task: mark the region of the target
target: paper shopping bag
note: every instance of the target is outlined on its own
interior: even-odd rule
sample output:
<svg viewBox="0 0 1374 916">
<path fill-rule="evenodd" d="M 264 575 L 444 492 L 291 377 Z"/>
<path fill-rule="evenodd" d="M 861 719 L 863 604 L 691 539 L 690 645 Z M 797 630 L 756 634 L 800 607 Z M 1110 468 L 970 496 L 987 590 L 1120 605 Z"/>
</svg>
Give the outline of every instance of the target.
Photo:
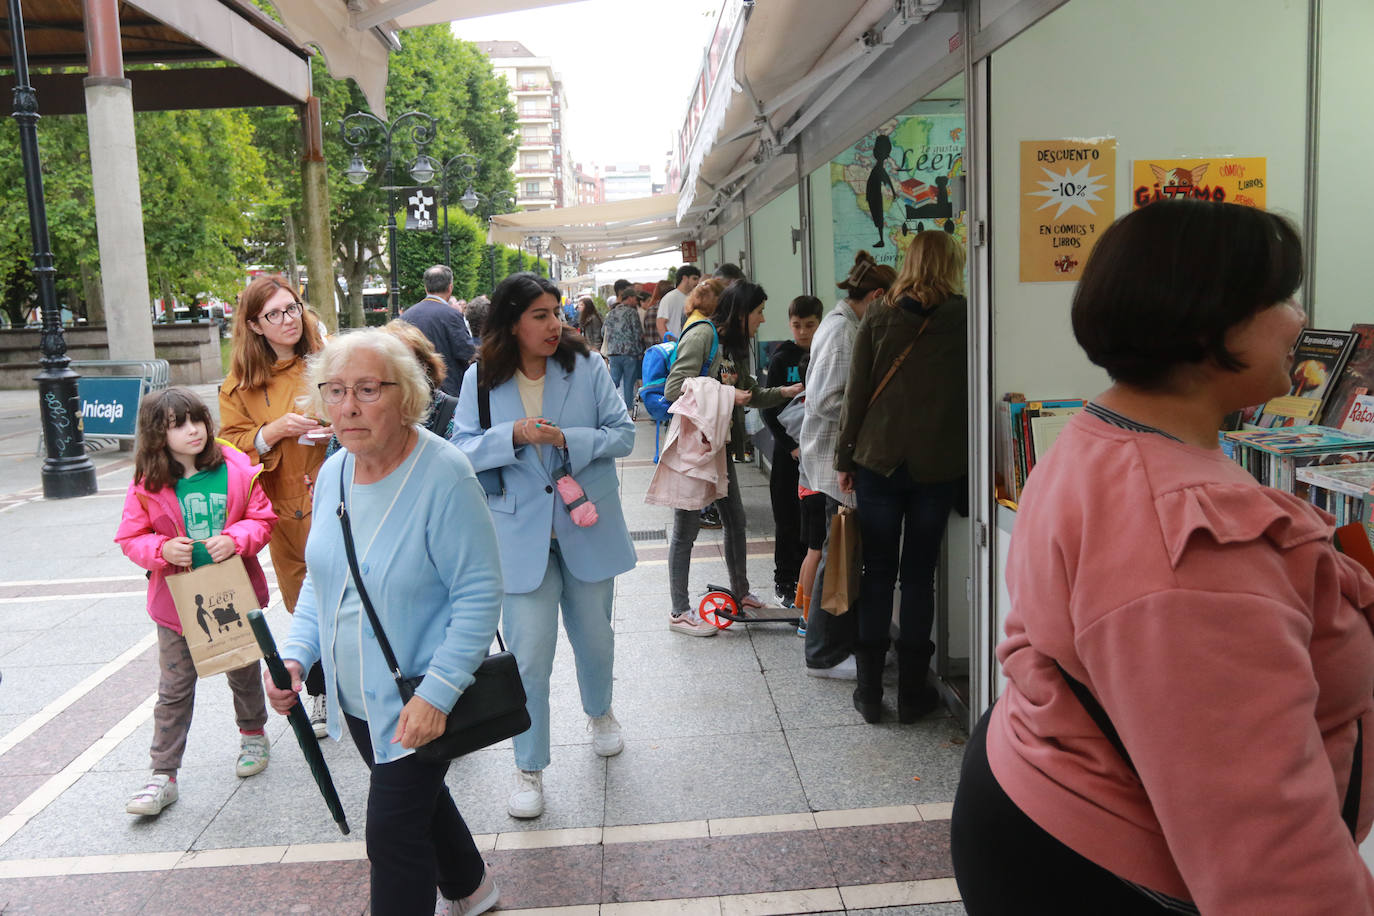
<svg viewBox="0 0 1374 916">
<path fill-rule="evenodd" d="M 245 666 L 263 658 L 262 652 L 247 622 L 247 614 L 260 606 L 242 558 L 236 555 L 220 563 L 208 564 L 187 572 L 168 576 L 166 582 L 173 598 L 197 674 L 202 678 Z"/>
<path fill-rule="evenodd" d="M 858 599 L 861 579 L 862 561 L 862 548 L 857 515 L 854 509 L 842 506 L 831 519 L 828 535 L 826 561 L 821 600 L 821 608 L 835 616 L 845 614 Z"/>
</svg>

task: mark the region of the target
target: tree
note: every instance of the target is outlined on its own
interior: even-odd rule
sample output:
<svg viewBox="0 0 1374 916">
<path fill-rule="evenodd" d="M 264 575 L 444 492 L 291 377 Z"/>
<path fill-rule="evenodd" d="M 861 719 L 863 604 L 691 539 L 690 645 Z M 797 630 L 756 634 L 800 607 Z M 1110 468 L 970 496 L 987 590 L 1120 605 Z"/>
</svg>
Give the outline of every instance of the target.
<svg viewBox="0 0 1374 916">
<path fill-rule="evenodd" d="M 487 285 L 481 274 L 485 233 L 478 219 L 468 214 L 459 207 L 453 205 L 450 209 L 451 258 L 449 265 L 454 273 L 454 296 L 461 299 L 469 299 L 477 295 L 478 287 Z M 416 266 L 401 279 L 401 308 L 424 297 L 422 271 L 429 266 L 444 263 L 442 228 L 432 232 L 404 231 L 398 233 L 398 249 L 402 264 Z M 438 215 L 438 225 L 442 227 L 442 211 Z M 398 214 L 398 222 L 404 215 Z"/>
<path fill-rule="evenodd" d="M 242 287 L 245 243 L 251 232 L 250 212 L 273 199 L 266 179 L 263 158 L 254 143 L 254 127 L 247 113 L 241 110 L 142 112 L 136 118 L 149 281 L 165 297 L 195 299 L 205 293 L 231 299 Z"/>
<path fill-rule="evenodd" d="M 495 75 L 488 60 L 473 44 L 456 39 L 447 25 L 407 30 L 401 37 L 402 50 L 391 55 L 386 97 L 388 115 L 392 118 L 416 109 L 436 117 L 436 139 L 427 152 L 441 163 L 460 153 L 476 154 L 480 162 L 473 188 L 484 195 L 513 190 L 510 168 L 516 155 L 516 119 L 504 79 Z M 384 271 L 381 259 L 388 194 L 381 189 L 381 176 L 375 175 L 360 186 L 350 183 L 342 173 L 352 154 L 340 135 L 342 119 L 351 112 L 368 110 L 364 97 L 351 80 L 333 80 L 321 66 L 314 69 L 314 93 L 321 101 L 326 157 L 330 167 L 331 228 L 340 275 L 335 281 L 340 301 L 346 301 L 351 326 L 362 325 L 362 291 L 369 275 Z M 281 126 L 259 115 L 260 148 L 269 158 L 271 174 L 298 169 L 299 153 L 285 163 L 281 161 L 292 153 L 286 144 L 273 139 Z M 416 154 L 400 130 L 393 146 L 397 185 L 409 183 L 408 170 Z M 283 234 L 283 216 L 264 208 L 253 236 L 268 245 Z M 429 257 L 412 263 L 406 256 L 410 241 L 398 242 L 403 285 L 414 285 L 420 271 L 436 261 Z M 380 148 L 361 151 L 369 168 L 380 169 Z"/>
<path fill-rule="evenodd" d="M 269 198 L 261 160 L 252 143 L 252 125 L 242 111 L 139 112 L 135 117 L 151 297 L 232 296 L 242 284 L 240 263 L 249 229 L 248 212 Z M 44 118 L 39 124 L 39 143 L 59 303 L 78 314 L 100 321 L 98 250 L 86 117 L 77 115 Z M 0 191 L 0 294 L 12 323 L 21 323 L 31 306 L 31 247 L 23 181 L 12 181 Z M 21 174 L 17 128 L 8 118 L 0 129 L 0 166 L 13 176 Z"/>
</svg>

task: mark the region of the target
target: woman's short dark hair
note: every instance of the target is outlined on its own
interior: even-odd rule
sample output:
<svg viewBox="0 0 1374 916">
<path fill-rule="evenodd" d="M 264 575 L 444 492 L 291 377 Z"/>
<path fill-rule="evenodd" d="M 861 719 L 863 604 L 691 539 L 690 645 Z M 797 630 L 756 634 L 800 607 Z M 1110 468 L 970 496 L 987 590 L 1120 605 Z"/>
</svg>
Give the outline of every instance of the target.
<svg viewBox="0 0 1374 916">
<path fill-rule="evenodd" d="M 725 289 L 720 298 L 711 319 L 718 329 L 721 346 L 736 357 L 746 353 L 748 348 L 748 329 L 747 322 L 749 314 L 765 302 L 767 298 L 765 290 L 759 285 L 746 280 L 739 280 Z"/>
<path fill-rule="evenodd" d="M 489 390 L 512 378 L 520 363 L 519 349 L 514 330 L 521 317 L 534 302 L 545 294 L 552 295 L 557 302 L 561 293 L 554 283 L 531 272 L 521 272 L 507 276 L 492 293 L 491 304 L 485 320 L 480 355 L 480 386 Z M 565 371 L 572 371 L 578 356 L 591 352 L 581 336 L 565 325 L 561 332 L 561 338 L 553 357 Z"/>
<path fill-rule="evenodd" d="M 1087 262 L 1073 297 L 1071 316 L 1075 337 L 1092 362 L 1106 370 L 1113 380 L 1149 390 L 1165 386 L 1176 368 L 1209 360 L 1228 371 L 1240 371 L 1247 367 L 1224 345 L 1227 332 L 1256 313 L 1290 299 L 1301 283 L 1303 272 L 1301 242 L 1295 227 L 1283 217 L 1242 205 L 1186 199 L 1158 201 L 1121 217 L 1103 233 Z"/>
</svg>

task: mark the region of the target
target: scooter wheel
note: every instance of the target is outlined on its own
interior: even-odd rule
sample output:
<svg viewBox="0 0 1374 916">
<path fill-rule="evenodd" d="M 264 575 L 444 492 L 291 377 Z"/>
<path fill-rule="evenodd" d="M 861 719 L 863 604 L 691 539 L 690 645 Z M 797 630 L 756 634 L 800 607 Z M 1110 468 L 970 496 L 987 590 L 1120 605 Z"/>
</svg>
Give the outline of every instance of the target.
<svg viewBox="0 0 1374 916">
<path fill-rule="evenodd" d="M 729 628 L 733 622 L 732 616 L 739 616 L 739 611 L 734 598 L 725 592 L 711 591 L 704 596 L 699 605 L 698 613 L 703 620 L 722 630 Z"/>
</svg>

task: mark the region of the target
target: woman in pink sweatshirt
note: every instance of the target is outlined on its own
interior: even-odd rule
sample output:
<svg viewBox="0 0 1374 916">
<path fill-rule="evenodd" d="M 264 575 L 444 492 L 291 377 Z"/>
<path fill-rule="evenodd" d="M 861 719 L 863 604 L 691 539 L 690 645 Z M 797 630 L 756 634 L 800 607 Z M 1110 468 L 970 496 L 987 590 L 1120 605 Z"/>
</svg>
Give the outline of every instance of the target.
<svg viewBox="0 0 1374 916">
<path fill-rule="evenodd" d="M 971 914 L 1374 914 L 1374 880 L 1356 848 L 1373 821 L 1374 578 L 1333 548 L 1331 518 L 1290 494 L 1261 486 L 1218 449 L 1218 431 L 1227 413 L 1287 393 L 1291 348 L 1307 317 L 1291 298 L 1301 280 L 1300 240 L 1287 220 L 1252 208 L 1188 200 L 1155 203 L 1121 218 L 1099 240 L 1073 298 L 1072 317 L 1076 340 L 1115 383 L 1072 421 L 1026 484 L 1006 573 L 1012 605 L 999 655 L 1008 686 L 970 736 L 952 822 L 951 849 L 964 904 Z"/>
</svg>

